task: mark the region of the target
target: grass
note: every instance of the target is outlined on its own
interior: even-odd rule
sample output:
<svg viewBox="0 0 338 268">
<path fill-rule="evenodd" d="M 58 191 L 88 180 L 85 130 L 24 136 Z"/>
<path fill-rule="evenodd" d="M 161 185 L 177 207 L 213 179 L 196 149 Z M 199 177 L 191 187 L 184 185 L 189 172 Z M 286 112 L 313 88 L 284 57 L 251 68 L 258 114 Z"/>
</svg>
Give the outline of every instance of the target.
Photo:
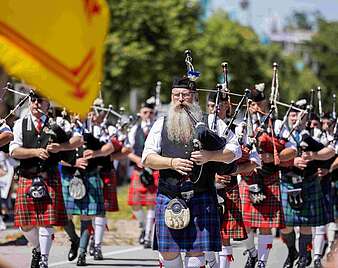
<svg viewBox="0 0 338 268">
<path fill-rule="evenodd" d="M 125 184 L 127 185 L 119 186 L 117 189 L 118 201 L 119 211 L 115 212 L 107 212 L 107 218 L 111 220 L 117 220 L 121 219 L 130 220 L 132 217 L 132 212 L 131 208 L 128 204 L 128 190 L 129 184 Z"/>
</svg>

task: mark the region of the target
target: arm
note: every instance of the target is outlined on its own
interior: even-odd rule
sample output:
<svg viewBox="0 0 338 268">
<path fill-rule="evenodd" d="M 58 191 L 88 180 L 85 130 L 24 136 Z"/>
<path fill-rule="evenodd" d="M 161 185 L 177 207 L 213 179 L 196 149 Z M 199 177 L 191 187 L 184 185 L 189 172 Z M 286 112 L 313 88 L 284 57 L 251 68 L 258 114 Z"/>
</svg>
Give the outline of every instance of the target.
<svg viewBox="0 0 338 268">
<path fill-rule="evenodd" d="M 4 132 L 0 133 L 0 147 L 5 145 L 7 144 L 14 139 L 14 135 L 10 132 Z"/>
<path fill-rule="evenodd" d="M 310 160 L 308 161 L 315 160 L 327 160 L 335 156 L 335 150 L 331 147 L 326 147 L 317 152 L 304 152 L 302 156 L 305 160 Z"/>
<path fill-rule="evenodd" d="M 48 155 L 47 151 L 45 149 L 39 148 L 29 148 L 17 147 L 12 151 L 11 156 L 16 159 L 27 159 L 37 157 L 39 157 L 39 153 L 45 151 L 46 154 Z"/>
<path fill-rule="evenodd" d="M 90 159 L 92 158 L 103 157 L 110 155 L 114 150 L 114 148 L 112 144 L 111 143 L 107 143 L 102 146 L 101 149 L 93 151 L 94 150 L 85 150 L 83 154 L 83 158 Z"/>
</svg>

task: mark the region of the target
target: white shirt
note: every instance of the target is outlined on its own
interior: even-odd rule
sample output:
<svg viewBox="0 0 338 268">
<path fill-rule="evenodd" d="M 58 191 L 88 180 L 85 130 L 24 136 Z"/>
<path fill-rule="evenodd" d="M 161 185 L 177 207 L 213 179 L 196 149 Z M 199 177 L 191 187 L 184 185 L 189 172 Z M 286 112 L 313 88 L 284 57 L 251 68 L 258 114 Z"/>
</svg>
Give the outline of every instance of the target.
<svg viewBox="0 0 338 268">
<path fill-rule="evenodd" d="M 137 124 L 133 126 L 130 130 L 128 134 L 127 146 L 131 148 L 133 148 L 135 144 L 135 137 L 137 129 L 139 124 Z M 147 127 L 149 127 L 149 125 L 146 121 L 142 121 L 141 124 L 141 128 L 143 129 Z M 149 133 L 150 135 L 150 132 Z"/>
<path fill-rule="evenodd" d="M 0 127 L 0 133 L 6 133 L 7 132 L 12 133 L 12 131 L 9 126 L 5 123 L 3 123 Z"/>
<path fill-rule="evenodd" d="M 152 127 L 146 140 L 144 150 L 142 156 L 142 164 L 149 154 L 160 154 L 161 150 L 161 135 L 163 127 L 164 119 L 163 117 L 157 120 Z M 231 130 L 230 130 L 226 139 L 227 142 L 224 148 L 232 152 L 236 157 L 230 161 L 225 163 L 230 163 L 240 158 L 242 155 L 241 149 L 239 144 L 237 138 Z M 222 136 L 227 125 L 221 120 L 217 120 L 217 135 Z M 210 129 L 213 121 L 214 115 L 208 115 L 208 123 Z"/>
<path fill-rule="evenodd" d="M 15 121 L 14 128 L 13 126 L 13 131 L 14 139 L 10 142 L 9 149 L 9 153 L 11 157 L 14 149 L 18 148 L 23 146 L 22 123 L 25 118 L 26 118 L 28 119 L 27 128 L 28 131 L 31 127 L 31 119 L 36 129 L 38 124 L 39 119 L 31 114 L 28 114 L 28 115 Z M 47 118 L 44 114 L 43 116 L 41 116 L 42 124 L 43 126 Z"/>
</svg>

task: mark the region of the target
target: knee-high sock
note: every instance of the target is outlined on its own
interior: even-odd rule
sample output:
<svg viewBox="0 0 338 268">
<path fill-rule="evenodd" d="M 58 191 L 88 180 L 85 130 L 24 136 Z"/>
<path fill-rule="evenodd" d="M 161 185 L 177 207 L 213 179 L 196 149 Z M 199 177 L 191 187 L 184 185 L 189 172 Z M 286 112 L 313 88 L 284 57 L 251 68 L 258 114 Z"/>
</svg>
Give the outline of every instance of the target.
<svg viewBox="0 0 338 268">
<path fill-rule="evenodd" d="M 222 268 L 230 268 L 230 264 L 233 260 L 233 251 L 232 246 L 222 246 L 222 252 L 220 252 L 220 262 L 219 267 Z"/>
<path fill-rule="evenodd" d="M 95 245 L 96 247 L 100 246 L 102 242 L 105 229 L 107 221 L 105 217 L 97 217 L 99 216 L 95 217 L 95 234 L 94 232 L 95 240 Z"/>
<path fill-rule="evenodd" d="M 187 256 L 185 258 L 185 268 L 199 268 L 205 266 L 205 259 L 204 254 L 203 256 L 199 256 L 195 257 Z"/>
<path fill-rule="evenodd" d="M 242 242 L 244 242 L 244 244 L 245 248 L 250 251 L 251 255 L 255 257 L 256 255 L 257 257 L 257 251 L 255 247 L 254 240 L 254 234 L 252 230 L 247 234 L 248 238 Z"/>
<path fill-rule="evenodd" d="M 327 237 L 328 239 L 328 246 L 330 250 L 331 248 L 331 247 L 335 239 L 335 232 L 338 231 L 338 223 L 335 223 L 333 222 L 328 225 Z"/>
<path fill-rule="evenodd" d="M 310 234 L 302 234 L 301 232 L 299 239 L 299 256 L 302 257 L 306 257 L 307 253 L 307 251 L 310 251 L 312 247 L 312 235 Z"/>
<path fill-rule="evenodd" d="M 144 224 L 145 218 L 145 217 L 143 209 L 139 209 L 141 210 L 134 210 L 133 213 L 138 221 L 140 225 L 141 228 L 145 228 L 145 222 Z"/>
<path fill-rule="evenodd" d="M 315 234 L 313 234 L 314 238 L 313 239 L 314 259 L 321 258 L 321 257 L 325 241 L 326 226 L 324 225 L 320 226 L 318 226 L 314 228 L 315 230 Z"/>
<path fill-rule="evenodd" d="M 281 236 L 283 241 L 286 245 L 288 247 L 289 253 L 291 250 L 295 250 L 295 246 L 296 236 L 294 231 L 290 232 L 292 233 L 286 233 L 288 234 L 281 233 Z"/>
<path fill-rule="evenodd" d="M 208 251 L 204 253 L 205 259 L 207 262 L 209 267 L 212 268 L 217 268 L 219 267 L 217 262 L 218 252 Z"/>
<path fill-rule="evenodd" d="M 75 227 L 73 222 L 70 218 L 67 222 L 67 225 L 64 226 L 64 229 L 67 234 L 72 242 L 76 242 L 79 241 L 79 238 L 75 230 Z"/>
<path fill-rule="evenodd" d="M 180 253 L 175 259 L 171 260 L 163 260 L 164 266 L 166 268 L 183 268 L 183 265 Z"/>
<path fill-rule="evenodd" d="M 39 231 L 37 227 L 35 227 L 29 231 L 24 231 L 20 228 L 23 234 L 33 248 L 34 248 L 38 251 L 40 251 L 39 235 Z"/>
<path fill-rule="evenodd" d="M 152 227 L 153 227 L 155 216 L 155 210 L 151 209 L 148 209 L 147 213 L 145 229 L 145 240 L 151 240 Z"/>
<path fill-rule="evenodd" d="M 91 220 L 81 220 L 81 233 L 79 249 L 80 249 L 80 253 L 86 253 L 89 240 L 89 236 L 90 236 L 89 232 L 89 228 L 92 222 Z"/>
<path fill-rule="evenodd" d="M 267 263 L 267 258 L 268 260 L 269 253 L 272 247 L 273 239 L 273 235 L 258 235 L 258 260 L 260 260 L 264 262 L 265 263 Z"/>
<path fill-rule="evenodd" d="M 39 239 L 41 254 L 44 259 L 45 263 L 46 262 L 48 261 L 48 257 L 52 244 L 54 231 L 52 227 L 39 227 Z"/>
</svg>

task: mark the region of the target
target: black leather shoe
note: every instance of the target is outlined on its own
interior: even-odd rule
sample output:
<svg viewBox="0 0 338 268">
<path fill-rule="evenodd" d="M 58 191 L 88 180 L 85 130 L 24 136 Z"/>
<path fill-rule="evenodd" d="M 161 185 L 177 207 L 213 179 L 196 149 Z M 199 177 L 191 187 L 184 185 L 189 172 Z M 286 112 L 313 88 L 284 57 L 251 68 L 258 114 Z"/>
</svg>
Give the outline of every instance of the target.
<svg viewBox="0 0 338 268">
<path fill-rule="evenodd" d="M 68 260 L 71 261 L 75 260 L 78 254 L 79 242 L 80 241 L 75 241 L 77 242 L 72 242 L 71 245 L 70 252 L 69 250 L 68 256 Z"/>
<path fill-rule="evenodd" d="M 245 263 L 245 268 L 255 268 L 255 266 L 258 261 L 258 256 L 257 254 L 254 258 L 252 255 L 250 251 L 249 250 L 245 250 L 247 251 L 244 251 L 243 255 L 244 255 L 248 254 L 248 258 L 246 264 Z"/>
<path fill-rule="evenodd" d="M 147 240 L 145 240 L 144 243 L 144 248 L 146 249 L 151 248 L 152 244 L 151 246 L 151 241 Z"/>
<path fill-rule="evenodd" d="M 31 264 L 31 268 L 39 268 L 40 266 L 39 264 L 41 260 L 41 253 L 34 248 L 32 251 L 32 257 Z"/>
<path fill-rule="evenodd" d="M 283 268 L 293 268 L 293 266 L 294 262 L 298 259 L 299 255 L 296 249 L 295 248 L 293 249 L 289 249 L 288 257 L 287 258 L 285 262 L 284 263 Z"/>
<path fill-rule="evenodd" d="M 94 250 L 94 260 L 103 260 L 103 257 L 101 248 L 97 247 L 95 247 Z"/>
<path fill-rule="evenodd" d="M 145 232 L 144 228 L 141 232 L 139 239 L 139 244 L 143 245 L 145 241 L 144 237 L 145 239 Z"/>
<path fill-rule="evenodd" d="M 296 264 L 297 266 L 295 267 L 300 268 L 306 268 L 307 265 L 308 267 L 307 262 L 307 256 L 301 256 L 303 257 L 299 257 L 299 259 Z"/>
<path fill-rule="evenodd" d="M 322 259 L 318 258 L 314 260 L 314 266 L 312 267 L 317 268 L 322 268 L 321 261 L 321 260 Z"/>
<path fill-rule="evenodd" d="M 306 264 L 306 266 L 309 266 L 312 262 L 312 258 L 311 251 L 307 251 L 306 261 L 307 259 Z"/>
<path fill-rule="evenodd" d="M 86 254 L 84 253 L 80 253 L 79 258 L 78 256 L 77 264 L 75 265 L 80 266 L 85 266 L 87 265 L 86 260 Z"/>
<path fill-rule="evenodd" d="M 90 256 L 94 256 L 94 249 L 95 243 L 94 236 L 91 236 L 89 247 L 89 254 Z"/>
<path fill-rule="evenodd" d="M 257 266 L 257 268 L 266 268 L 266 266 L 265 262 L 264 262 L 260 260 L 259 259 Z"/>
</svg>

